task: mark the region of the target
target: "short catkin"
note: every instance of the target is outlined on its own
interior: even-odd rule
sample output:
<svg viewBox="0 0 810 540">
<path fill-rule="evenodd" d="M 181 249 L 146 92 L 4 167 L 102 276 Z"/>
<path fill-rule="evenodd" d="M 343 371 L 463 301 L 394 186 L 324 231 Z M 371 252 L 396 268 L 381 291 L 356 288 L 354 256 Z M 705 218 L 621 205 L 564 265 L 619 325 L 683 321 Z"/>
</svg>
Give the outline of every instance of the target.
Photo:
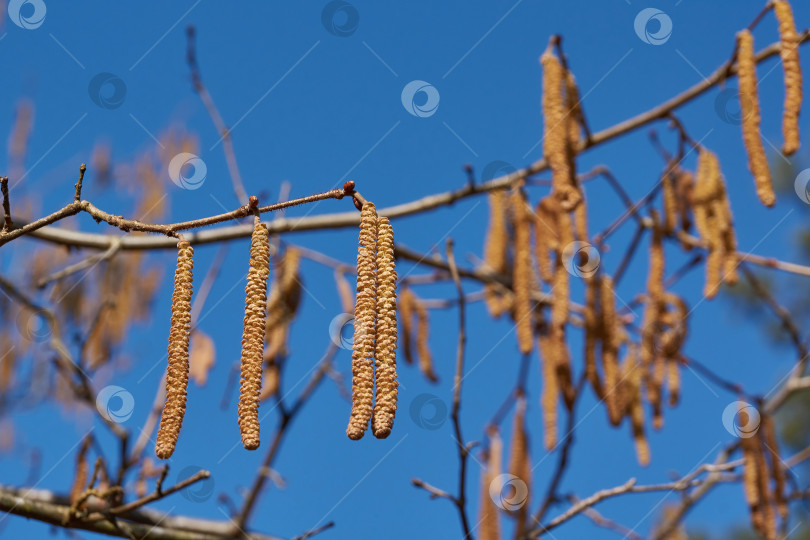
<svg viewBox="0 0 810 540">
<path fill-rule="evenodd" d="M 375 351 L 375 375 L 376 379 L 375 398 L 372 420 L 372 432 L 376 438 L 386 438 L 391 432 L 397 407 L 397 382 L 396 359 L 397 335 L 397 296 L 396 292 L 397 276 L 395 268 L 393 231 L 387 217 L 379 217 L 378 222 L 378 237 L 376 262 L 377 272 L 376 310 L 377 315 Z"/>
<path fill-rule="evenodd" d="M 238 422 L 244 447 L 249 450 L 256 450 L 260 445 L 258 409 L 261 386 L 264 339 L 266 330 L 265 310 L 267 302 L 266 293 L 269 274 L 269 240 L 267 227 L 256 218 L 251 241 L 249 270 L 247 279 L 243 338 L 242 339 L 240 396 L 238 406 Z"/>
<path fill-rule="evenodd" d="M 775 0 L 773 4 L 774 12 L 777 20 L 780 37 L 780 54 L 782 61 L 784 74 L 785 94 L 783 118 L 783 133 L 784 141 L 782 151 L 785 155 L 793 155 L 798 149 L 800 144 L 799 127 L 798 121 L 802 103 L 802 75 L 799 57 L 799 50 L 800 38 L 797 32 L 791 6 L 786 0 Z"/>
<path fill-rule="evenodd" d="M 754 177 L 757 194 L 760 200 L 765 206 L 770 207 L 775 203 L 775 196 L 772 184 L 770 172 L 760 132 L 761 113 L 757 85 L 756 63 L 753 38 L 750 31 L 746 29 L 737 34 L 737 44 L 738 72 L 743 138 L 748 157 L 749 169 Z"/>
<path fill-rule="evenodd" d="M 533 332 L 531 288 L 532 288 L 533 274 L 531 256 L 531 218 L 526 207 L 526 202 L 520 189 L 516 189 L 511 195 L 510 205 L 512 210 L 514 232 L 515 230 L 514 251 L 513 284 L 515 299 L 514 315 L 518 345 L 521 354 L 530 354 L 533 348 Z"/>
<path fill-rule="evenodd" d="M 189 364 L 189 341 L 190 335 L 193 256 L 193 249 L 188 241 L 182 240 L 177 243 L 178 252 L 171 309 L 171 320 L 168 350 L 168 365 L 166 377 L 166 399 L 162 413 L 156 441 L 156 456 L 161 459 L 168 459 L 174 452 L 185 413 L 186 405 Z"/>
<path fill-rule="evenodd" d="M 357 440 L 363 437 L 371 419 L 373 408 L 375 333 L 377 304 L 376 291 L 376 259 L 378 228 L 376 208 L 373 203 L 367 202 L 362 206 L 357 261 L 357 287 L 352 358 L 352 404 L 347 434 L 350 439 Z"/>
</svg>

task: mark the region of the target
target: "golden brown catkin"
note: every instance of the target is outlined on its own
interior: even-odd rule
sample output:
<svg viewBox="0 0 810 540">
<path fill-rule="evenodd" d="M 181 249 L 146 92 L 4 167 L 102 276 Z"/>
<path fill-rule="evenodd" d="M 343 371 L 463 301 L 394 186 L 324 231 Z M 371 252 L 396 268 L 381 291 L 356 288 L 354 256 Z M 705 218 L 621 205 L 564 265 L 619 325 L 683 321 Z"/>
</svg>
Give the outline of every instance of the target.
<svg viewBox="0 0 810 540">
<path fill-rule="evenodd" d="M 799 49 L 800 39 L 796 29 L 791 6 L 786 0 L 775 0 L 773 4 L 774 12 L 778 22 L 778 28 L 780 36 L 780 54 L 783 66 L 785 87 L 785 95 L 783 119 L 783 131 L 784 141 L 782 152 L 786 155 L 791 155 L 798 150 L 800 143 L 798 119 L 800 113 L 802 101 L 802 76 L 799 58 Z"/>
<path fill-rule="evenodd" d="M 193 249 L 188 241 L 182 240 L 178 242 L 178 255 L 175 275 L 171 309 L 171 324 L 168 349 L 168 365 L 166 379 L 166 399 L 162 413 L 156 441 L 156 456 L 161 459 L 168 459 L 175 449 L 185 413 L 189 366 L 189 340 L 190 336 L 193 256 Z"/>
<path fill-rule="evenodd" d="M 661 179 L 663 197 L 664 217 L 663 223 L 664 233 L 671 234 L 675 229 L 677 225 L 678 213 L 678 204 L 675 185 L 677 172 L 677 163 L 669 163 Z"/>
<path fill-rule="evenodd" d="M 544 121 L 543 150 L 546 159 L 552 171 L 552 190 L 555 194 L 571 183 L 571 170 L 568 155 L 568 125 L 565 119 L 564 76 L 563 69 L 558 58 L 548 49 L 541 57 L 540 61 L 543 68 L 543 83 L 542 106 Z M 574 206 L 564 206 L 564 210 L 571 210 Z"/>
<path fill-rule="evenodd" d="M 635 446 L 638 463 L 642 466 L 648 466 L 650 459 L 650 451 L 649 446 L 644 429 L 644 411 L 642 401 L 642 378 L 643 370 L 637 362 L 634 354 L 628 356 L 628 373 L 625 375 L 628 388 L 626 398 L 628 401 L 629 414 L 631 419 L 631 425 Z"/>
<path fill-rule="evenodd" d="M 490 191 L 488 196 L 490 211 L 490 220 L 484 247 L 484 261 L 486 265 L 486 270 L 497 273 L 504 273 L 507 268 L 507 252 L 508 236 L 506 219 L 507 201 L 507 193 L 502 190 Z M 495 318 L 500 317 L 508 306 L 503 300 L 502 295 L 495 284 L 489 283 L 484 286 L 484 297 L 487 308 L 491 316 Z"/>
<path fill-rule="evenodd" d="M 375 353 L 375 376 L 376 380 L 375 397 L 372 420 L 372 430 L 375 438 L 386 438 L 391 432 L 397 407 L 397 382 L 396 359 L 397 335 L 397 297 L 396 293 L 397 275 L 395 268 L 393 231 L 388 219 L 382 216 L 378 219 L 377 268 L 377 315 Z"/>
<path fill-rule="evenodd" d="M 749 507 L 750 517 L 752 525 L 755 530 L 760 530 L 763 518 L 761 508 L 762 502 L 760 498 L 760 493 L 758 485 L 757 458 L 756 454 L 757 448 L 756 442 L 756 437 L 744 437 L 740 439 L 744 461 L 743 468 L 743 482 L 742 482 L 745 498 Z M 737 414 L 744 414 L 742 410 Z"/>
<path fill-rule="evenodd" d="M 487 454 L 487 466 L 482 472 L 482 480 L 480 497 L 479 520 L 480 540 L 501 540 L 500 519 L 498 508 L 490 495 L 490 491 L 493 481 L 498 481 L 501 474 L 502 448 L 502 442 L 496 428 L 491 427 L 488 434 L 489 438 L 489 448 Z"/>
<path fill-rule="evenodd" d="M 89 465 L 87 459 L 87 455 L 92 439 L 90 436 L 86 436 L 83 441 L 76 458 L 76 470 L 73 483 L 69 495 L 69 499 L 72 506 L 76 504 L 82 493 L 87 485 L 89 469 Z"/>
<path fill-rule="evenodd" d="M 413 343 L 413 320 L 415 309 L 416 300 L 410 288 L 403 286 L 401 289 L 398 300 L 399 318 L 402 328 L 401 338 L 402 346 L 402 350 L 407 364 L 413 364 L 412 341 Z"/>
<path fill-rule="evenodd" d="M 542 280 L 549 284 L 553 281 L 554 273 L 551 257 L 551 252 L 557 250 L 558 246 L 557 205 L 553 197 L 547 196 L 538 203 L 535 214 L 535 242 L 539 273 Z"/>
<path fill-rule="evenodd" d="M 761 115 L 757 85 L 756 64 L 753 37 L 750 31 L 746 29 L 737 34 L 737 48 L 738 72 L 743 138 L 748 157 L 749 168 L 754 178 L 758 197 L 765 206 L 770 207 L 776 202 L 766 155 L 762 141 L 760 129 Z"/>
<path fill-rule="evenodd" d="M 539 325 L 538 340 L 538 353 L 540 358 L 543 383 L 541 402 L 543 412 L 544 434 L 544 446 L 549 452 L 557 446 L 557 403 L 559 396 L 559 386 L 556 365 L 553 354 L 553 346 L 550 327 L 545 322 Z"/>
<path fill-rule="evenodd" d="M 438 382 L 438 378 L 434 371 L 432 357 L 428 342 L 429 334 L 429 321 L 428 312 L 423 302 L 417 301 L 416 307 L 417 325 L 417 332 L 416 341 L 419 367 L 424 376 L 431 382 Z"/>
<path fill-rule="evenodd" d="M 619 373 L 618 352 L 622 329 L 616 310 L 616 302 L 613 281 L 609 275 L 602 276 L 601 289 L 602 323 L 602 361 L 605 380 L 604 391 L 604 398 L 610 423 L 615 426 L 620 424 L 623 413 L 619 407 Z"/>
<path fill-rule="evenodd" d="M 762 518 L 762 524 L 759 533 L 768 540 L 777 540 L 777 533 L 776 516 L 774 511 L 773 502 L 769 485 L 770 477 L 763 447 L 762 434 L 759 430 L 751 439 L 754 439 L 755 449 L 755 455 L 757 463 L 757 486 L 759 494 Z"/>
<path fill-rule="evenodd" d="M 257 215 L 255 220 L 250 249 L 250 265 L 247 278 L 243 337 L 242 339 L 240 396 L 238 406 L 238 419 L 243 445 L 247 450 L 256 450 L 260 443 L 258 410 L 261 387 L 264 338 L 266 330 L 265 308 L 267 303 L 266 293 L 269 274 L 269 239 L 266 225 L 261 223 Z"/>
<path fill-rule="evenodd" d="M 531 218 L 526 208 L 526 202 L 520 189 L 516 189 L 510 196 L 510 205 L 514 221 L 513 225 L 515 233 L 514 242 L 513 286 L 515 295 L 514 306 L 514 315 L 518 345 L 521 354 L 530 354 L 533 348 L 533 332 L 531 288 L 533 275 L 531 256 Z"/>
<path fill-rule="evenodd" d="M 782 520 L 788 519 L 788 506 L 785 494 L 786 481 L 785 466 L 781 458 L 780 448 L 773 424 L 771 416 L 763 413 L 761 427 L 764 440 L 764 444 L 768 451 L 771 465 L 771 473 L 774 483 L 774 500 L 776 504 L 778 512 Z"/>
<path fill-rule="evenodd" d="M 529 453 L 528 440 L 525 422 L 526 400 L 522 395 L 517 400 L 510 449 L 510 454 L 508 470 L 510 474 L 518 478 L 527 486 L 531 486 L 531 461 Z M 522 501 L 519 508 L 515 511 L 516 527 L 515 538 L 522 537 L 526 529 L 526 519 L 530 501 L 527 496 L 526 500 Z"/>
<path fill-rule="evenodd" d="M 604 390 L 597 370 L 596 361 L 596 349 L 597 343 L 600 337 L 600 328 L 601 314 L 597 309 L 597 300 L 601 295 L 601 280 L 597 277 L 586 280 L 585 287 L 584 326 L 585 335 L 584 340 L 585 376 L 591 384 L 596 395 L 600 399 L 604 399 Z"/>
<path fill-rule="evenodd" d="M 376 256 L 378 229 L 376 208 L 373 203 L 367 202 L 362 206 L 357 261 L 357 284 L 352 361 L 352 404 L 347 436 L 355 441 L 363 437 L 372 415 L 374 379 L 374 359 L 376 316 Z"/>
</svg>

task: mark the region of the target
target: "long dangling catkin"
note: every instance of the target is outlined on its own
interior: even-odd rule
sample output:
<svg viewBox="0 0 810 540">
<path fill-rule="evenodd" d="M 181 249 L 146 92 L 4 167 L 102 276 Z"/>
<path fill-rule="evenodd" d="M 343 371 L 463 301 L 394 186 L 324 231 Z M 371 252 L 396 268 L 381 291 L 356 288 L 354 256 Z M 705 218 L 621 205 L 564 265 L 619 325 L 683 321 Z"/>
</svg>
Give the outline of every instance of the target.
<svg viewBox="0 0 810 540">
<path fill-rule="evenodd" d="M 609 419 L 612 425 L 617 426 L 621 422 L 622 414 L 618 405 L 619 380 L 618 353 L 621 331 L 621 324 L 618 319 L 613 281 L 609 275 L 602 276 L 601 289 L 602 323 L 602 364 L 605 380 L 604 397 Z"/>
<path fill-rule="evenodd" d="M 265 339 L 267 346 L 265 352 L 265 358 L 275 361 L 281 357 L 285 357 L 288 353 L 287 348 L 291 324 L 297 312 L 300 300 L 302 286 L 299 270 L 301 256 L 299 250 L 291 246 L 286 249 L 283 256 L 275 265 L 276 269 L 275 278 L 268 297 L 267 308 Z"/>
<path fill-rule="evenodd" d="M 174 451 L 185 414 L 189 365 L 189 340 L 190 336 L 193 256 L 193 249 L 188 241 L 182 240 L 178 242 L 178 253 L 171 310 L 171 324 L 168 349 L 168 365 L 166 379 L 166 398 L 157 435 L 156 454 L 159 459 L 168 459 Z"/>
<path fill-rule="evenodd" d="M 524 197 L 520 189 L 515 189 L 510 198 L 510 205 L 514 221 L 513 225 L 515 233 L 514 242 L 513 286 L 515 298 L 514 318 L 519 349 L 522 355 L 531 353 L 533 347 L 531 291 L 532 283 L 531 238 L 531 225 Z"/>
<path fill-rule="evenodd" d="M 506 217 L 507 213 L 507 193 L 502 190 L 490 191 L 488 196 L 490 211 L 490 219 L 484 247 L 484 259 L 488 272 L 503 273 L 507 270 L 507 251 L 508 237 Z M 495 284 L 489 283 L 484 286 L 484 297 L 487 309 L 492 317 L 496 318 L 501 316 L 507 307 L 507 303 L 503 301 L 502 294 Z"/>
<path fill-rule="evenodd" d="M 737 34 L 737 43 L 738 73 L 743 136 L 744 143 L 748 156 L 749 169 L 754 177 L 757 194 L 764 206 L 771 207 L 776 202 L 768 164 L 761 136 L 760 127 L 761 117 L 759 99 L 757 87 L 756 62 L 752 32 L 746 29 Z"/>
<path fill-rule="evenodd" d="M 642 466 L 648 465 L 650 460 L 650 451 L 649 446 L 644 429 L 644 411 L 642 401 L 642 382 L 643 370 L 636 360 L 635 355 L 627 357 L 631 362 L 628 367 L 629 373 L 625 375 L 628 386 L 627 396 L 632 430 L 638 463 Z"/>
<path fill-rule="evenodd" d="M 548 451 L 552 451 L 557 443 L 557 404 L 559 397 L 559 384 L 557 378 L 557 370 L 552 351 L 553 348 L 549 325 L 541 319 L 542 313 L 538 312 L 538 354 L 541 364 L 542 381 L 543 381 L 541 401 L 541 407 L 543 412 L 544 434 L 544 446 Z"/>
<path fill-rule="evenodd" d="M 386 438 L 391 432 L 397 407 L 397 386 L 396 354 L 397 340 L 397 296 L 396 292 L 397 276 L 395 268 L 393 231 L 387 217 L 380 217 L 378 221 L 377 268 L 377 316 L 375 354 L 375 400 L 372 419 L 372 430 L 375 437 Z"/>
<path fill-rule="evenodd" d="M 535 218 L 535 242 L 539 273 L 542 280 L 549 284 L 553 281 L 554 271 L 551 258 L 551 252 L 559 250 L 559 236 L 557 210 L 557 205 L 553 197 L 547 196 L 540 201 L 536 209 Z"/>
<path fill-rule="evenodd" d="M 655 429 L 659 429 L 663 426 L 662 407 L 662 386 L 664 375 L 664 357 L 658 352 L 657 341 L 663 305 L 665 261 L 662 240 L 662 234 L 657 212 L 652 212 L 653 229 L 651 237 L 649 270 L 647 284 L 647 300 L 645 306 L 642 327 L 642 365 L 647 376 L 646 381 L 647 396 L 653 411 L 653 425 Z"/>
<path fill-rule="evenodd" d="M 777 532 L 776 517 L 773 505 L 773 499 L 770 488 L 770 476 L 763 447 L 762 432 L 758 431 L 751 439 L 755 439 L 755 457 L 757 464 L 757 488 L 759 492 L 759 496 L 762 518 L 762 524 L 759 533 L 768 540 L 777 540 Z"/>
<path fill-rule="evenodd" d="M 761 529 L 763 522 L 762 503 L 758 483 L 758 479 L 759 475 L 757 469 L 757 437 L 744 437 L 740 439 L 744 461 L 743 468 L 743 482 L 742 482 L 745 498 L 748 504 L 751 522 L 753 527 L 757 531 Z M 742 410 L 737 414 L 743 414 Z"/>
<path fill-rule="evenodd" d="M 601 319 L 601 314 L 597 309 L 597 299 L 601 298 L 601 278 L 595 277 L 586 281 L 585 297 L 584 326 L 584 343 L 585 373 L 586 377 L 591 384 L 596 395 L 600 399 L 604 399 L 604 390 L 597 370 L 596 361 L 596 346 L 601 334 L 599 326 Z"/>
<path fill-rule="evenodd" d="M 764 444 L 768 451 L 771 467 L 771 473 L 774 483 L 774 500 L 776 504 L 778 512 L 782 520 L 787 520 L 788 516 L 788 506 L 785 494 L 786 481 L 785 466 L 781 457 L 780 448 L 773 424 L 773 421 L 770 415 L 764 414 L 762 416 L 761 430 L 764 437 Z"/>
<path fill-rule="evenodd" d="M 417 326 L 417 333 L 416 340 L 419 365 L 420 370 L 427 379 L 432 382 L 438 382 L 438 377 L 435 373 L 433 367 L 432 354 L 429 348 L 429 321 L 427 307 L 421 302 L 417 302 L 416 306 Z"/>
<path fill-rule="evenodd" d="M 786 155 L 791 155 L 798 150 L 800 143 L 798 119 L 800 113 L 802 101 L 802 76 L 799 55 L 800 38 L 797 32 L 790 3 L 784 0 L 775 0 L 773 5 L 780 36 L 780 54 L 783 66 L 785 87 L 785 95 L 783 119 L 783 130 L 784 142 L 782 152 Z"/>
<path fill-rule="evenodd" d="M 510 449 L 510 454 L 508 470 L 510 474 L 520 479 L 527 487 L 531 485 L 531 461 L 529 453 L 528 438 L 525 423 L 526 399 L 521 395 L 517 400 Z M 515 513 L 516 525 L 515 537 L 522 537 L 526 528 L 526 519 L 530 501 L 527 496 L 526 500 L 522 501 L 519 508 Z"/>
<path fill-rule="evenodd" d="M 264 338 L 266 330 L 265 308 L 267 303 L 266 293 L 269 274 L 269 240 L 267 228 L 256 216 L 250 251 L 250 265 L 247 278 L 243 337 L 242 339 L 240 396 L 238 406 L 238 420 L 243 446 L 249 450 L 256 450 L 260 444 L 258 410 L 261 385 Z"/>
<path fill-rule="evenodd" d="M 413 341 L 413 320 L 416 302 L 413 294 L 410 288 L 402 286 L 397 303 L 399 311 L 399 320 L 402 326 L 401 341 L 403 354 L 407 363 L 412 365 L 413 361 L 412 343 Z"/>
<path fill-rule="evenodd" d="M 376 255 L 378 231 L 376 208 L 373 203 L 367 202 L 362 206 L 357 261 L 357 284 L 352 361 L 352 404 L 347 436 L 355 441 L 363 437 L 372 415 L 374 379 L 374 361 L 376 314 Z"/>
<path fill-rule="evenodd" d="M 73 483 L 69 495 L 69 499 L 72 506 L 76 504 L 87 485 L 89 472 L 89 466 L 87 458 L 87 454 L 92 441 L 91 436 L 86 436 L 83 441 L 76 458 L 76 470 Z"/>
<path fill-rule="evenodd" d="M 570 186 L 572 179 L 568 151 L 568 124 L 565 120 L 564 85 L 564 73 L 558 58 L 549 49 L 542 55 L 540 60 L 543 68 L 543 86 L 542 105 L 544 121 L 543 149 L 545 157 L 552 171 L 552 190 L 555 194 L 566 186 Z M 569 207 L 564 206 L 565 211 L 572 209 L 573 205 Z"/>
<path fill-rule="evenodd" d="M 501 540 L 500 519 L 498 508 L 490 495 L 490 491 L 493 481 L 496 481 L 501 474 L 502 452 L 502 442 L 496 427 L 491 427 L 488 432 L 489 442 L 489 447 L 487 452 L 486 467 L 482 472 L 482 482 L 480 490 L 479 527 L 481 540 Z"/>
<path fill-rule="evenodd" d="M 677 172 L 677 163 L 669 163 L 662 176 L 661 183 L 662 187 L 664 214 L 664 221 L 663 225 L 664 233 L 669 234 L 673 233 L 677 225 L 678 215 L 678 204 L 675 186 Z"/>
<path fill-rule="evenodd" d="M 584 115 L 581 108 L 581 102 L 578 88 L 575 77 L 570 70 L 565 70 L 565 101 L 567 124 L 567 130 L 568 146 L 572 151 L 577 148 L 580 142 L 581 129 L 579 125 L 584 124 Z"/>
</svg>

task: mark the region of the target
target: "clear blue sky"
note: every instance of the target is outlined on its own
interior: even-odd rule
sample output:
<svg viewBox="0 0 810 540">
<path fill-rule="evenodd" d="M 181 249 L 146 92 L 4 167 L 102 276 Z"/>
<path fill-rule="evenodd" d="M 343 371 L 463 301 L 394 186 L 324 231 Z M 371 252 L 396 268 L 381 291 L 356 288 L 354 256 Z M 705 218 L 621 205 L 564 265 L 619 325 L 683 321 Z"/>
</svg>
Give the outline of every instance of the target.
<svg viewBox="0 0 810 540">
<path fill-rule="evenodd" d="M 234 197 L 218 135 L 191 84 L 185 60 L 185 26 L 195 24 L 203 79 L 232 131 L 246 191 L 274 200 L 283 181 L 292 182 L 292 196 L 326 190 L 350 178 L 379 208 L 462 186 L 465 162 L 480 172 L 496 159 L 521 167 L 541 157 L 540 58 L 550 35 L 560 32 L 594 132 L 645 110 L 691 86 L 730 57 L 736 31 L 748 24 L 765 2 L 750 0 L 732 2 L 662 1 L 655 5 L 672 19 L 672 35 L 661 46 L 644 43 L 634 31 L 634 17 L 650 4 L 636 0 L 548 2 L 370 2 L 355 0 L 335 22 L 350 35 L 336 36 L 321 23 L 325 2 L 221 3 L 187 0 L 126 7 L 99 1 L 69 3 L 48 1 L 42 26 L 26 30 L 6 19 L 0 31 L 0 58 L 6 75 L 0 89 L 0 133 L 10 132 L 18 98 L 29 97 L 36 109 L 24 180 L 14 191 L 34 198 L 36 212 L 48 213 L 72 199 L 76 171 L 99 139 L 111 143 L 114 162 L 125 162 L 156 146 L 153 137 L 175 124 L 197 133 L 208 176 L 197 191 L 181 190 L 164 175 L 174 221 L 218 213 L 242 203 Z M 400 415 L 389 439 L 349 442 L 344 433 L 349 407 L 330 381 L 319 390 L 291 429 L 275 465 L 287 488 L 265 490 L 252 524 L 262 532 L 289 537 L 333 519 L 338 526 L 322 538 L 462 538 L 454 508 L 409 485 L 413 476 L 454 491 L 457 465 L 450 421 L 433 431 L 418 427 L 407 412 L 415 397 L 428 391 L 449 404 L 456 342 L 456 311 L 432 312 L 431 344 L 441 382 L 430 386 L 413 367 L 401 366 Z M 650 435 L 652 465 L 639 471 L 627 427 L 609 429 L 590 392 L 578 408 L 582 420 L 562 492 L 586 496 L 635 476 L 643 483 L 661 483 L 710 459 L 731 437 L 720 422 L 723 409 L 736 398 L 685 369 L 682 405 L 666 412 L 666 428 Z M 251 454 L 239 447 L 235 400 L 224 411 L 218 407 L 229 371 L 239 355 L 248 243 L 235 241 L 198 326 L 216 341 L 217 361 L 205 388 L 190 384 L 189 407 L 169 479 L 190 465 L 213 471 L 213 493 L 224 492 L 238 504 L 268 446 L 276 415 L 265 418 L 261 450 Z M 715 111 L 716 88 L 678 112 L 691 136 L 719 154 L 729 187 L 741 249 L 795 261 L 792 231 L 806 216 L 809 208 L 787 194 L 769 211 L 758 205 L 737 126 L 723 121 Z M 686 352 L 754 392 L 767 392 L 787 371 L 794 357 L 790 350 L 777 350 L 723 298 L 702 302 L 694 312 Z M 475 440 L 515 380 L 520 360 L 510 323 L 489 321 L 482 304 L 471 305 L 462 426 L 467 439 Z M 89 414 L 45 405 L 15 416 L 19 450 L 42 449 L 41 487 L 66 492 L 72 479 L 73 445 L 91 428 L 111 448 L 106 429 Z M 173 254 L 154 255 L 166 269 L 152 320 L 134 331 L 125 350 L 131 361 L 129 370 L 104 374 L 104 383 L 122 386 L 134 396 L 135 410 L 125 426 L 138 434 L 164 368 Z M 318 361 L 329 342 L 329 323 L 341 310 L 330 270 L 305 260 L 303 310 L 293 327 L 286 386 L 291 389 Z M 470 265 L 469 254 L 480 254 L 488 207 L 480 196 L 428 214 L 395 220 L 396 241 L 423 252 L 442 247 L 448 234 L 456 240 L 458 260 Z M 633 198 L 643 197 L 656 182 L 664 164 L 649 143 L 646 128 L 584 154 L 579 170 L 607 163 Z M 747 516 L 741 488 L 720 487 L 689 515 L 690 527 L 717 532 Z M 646 535 L 665 501 L 677 502 L 677 494 L 628 496 L 599 506 L 603 513 Z M 532 357 L 529 383 L 535 508 L 557 461 L 542 449 L 538 361 Z M 776 58 L 760 66 L 764 136 L 779 147 L 783 86 Z M 350 263 L 355 258 L 355 230 L 294 234 L 284 238 Z M 588 185 L 592 231 L 603 229 L 621 210 L 619 200 L 598 181 Z M 417 79 L 436 87 L 439 108 L 423 118 L 411 114 L 402 106 L 402 88 Z M 127 92 L 118 108 L 104 109 L 90 100 L 88 85 L 102 71 L 121 78 Z M 177 495 L 155 505 L 168 511 L 225 520 L 215 495 L 197 503 Z M 0 270 L 22 281 L 18 268 L 37 243 L 23 239 L 4 249 Z M 130 197 L 101 195 L 90 170 L 84 195 L 114 214 L 132 211 Z M 45 537 L 49 527 L 13 516 L 0 518 L 4 537 Z M 553 538 L 609 537 L 582 517 L 555 531 Z M 16 455 L 0 456 L 1 482 L 19 486 L 28 474 Z M 633 230 L 628 226 L 613 237 L 601 263 L 612 273 Z M 619 295 L 630 300 L 642 286 L 647 267 L 641 258 L 621 285 Z M 702 271 L 695 271 L 675 288 L 694 306 L 701 301 Z M 350 202 L 327 201 L 314 208 L 294 209 L 289 215 L 348 211 Z M 477 516 L 479 467 L 473 458 L 469 475 L 470 516 Z M 754 34 L 759 48 L 776 40 L 775 23 L 769 15 Z M 197 286 L 218 248 L 210 246 L 197 249 Z M 433 285 L 417 289 L 423 298 L 452 296 L 452 286 Z M 794 7 L 800 30 L 810 24 L 810 5 L 796 1 Z M 84 231 L 113 232 L 83 216 L 76 222 Z M 347 374 L 351 355 L 341 350 L 336 363 Z M 672 248 L 669 271 L 687 259 Z M 673 139 L 663 122 L 655 125 L 670 146 Z M 547 188 L 535 187 L 528 192 L 535 203 Z M 581 366 L 578 338 L 573 341 L 575 365 Z M 803 51 L 804 73 L 810 73 L 810 53 Z M 402 263 L 399 274 L 423 271 Z"/>
</svg>

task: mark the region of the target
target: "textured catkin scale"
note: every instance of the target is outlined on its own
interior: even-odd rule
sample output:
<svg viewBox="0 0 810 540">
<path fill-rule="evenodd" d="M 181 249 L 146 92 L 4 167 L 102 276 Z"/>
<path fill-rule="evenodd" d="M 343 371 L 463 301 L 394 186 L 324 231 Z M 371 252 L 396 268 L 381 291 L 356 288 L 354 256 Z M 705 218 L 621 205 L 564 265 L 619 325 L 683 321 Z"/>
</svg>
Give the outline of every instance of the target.
<svg viewBox="0 0 810 540">
<path fill-rule="evenodd" d="M 797 32 L 791 7 L 788 1 L 776 0 L 773 4 L 774 13 L 778 22 L 778 28 L 780 36 L 780 54 L 783 66 L 785 89 L 785 96 L 783 118 L 783 131 L 784 141 L 782 152 L 786 155 L 791 155 L 798 150 L 800 143 L 798 120 L 802 103 L 802 75 L 799 57 L 799 50 L 800 38 Z"/>
<path fill-rule="evenodd" d="M 162 413 L 156 441 L 156 456 L 161 459 L 168 459 L 174 451 L 182 424 L 186 406 L 189 365 L 189 340 L 190 336 L 193 256 L 193 249 L 188 241 L 182 240 L 178 242 L 178 255 L 174 281 L 171 310 L 171 324 L 168 349 L 168 365 L 166 379 L 166 399 Z"/>
<path fill-rule="evenodd" d="M 526 400 L 522 395 L 517 401 L 512 434 L 508 470 L 510 474 L 520 479 L 527 487 L 531 485 L 531 459 L 529 454 L 528 439 L 525 422 Z M 519 508 L 515 513 L 516 525 L 515 537 L 522 537 L 526 529 L 526 518 L 530 502 L 527 495 L 526 500 L 522 502 Z"/>
<path fill-rule="evenodd" d="M 521 190 L 517 189 L 511 194 L 510 201 L 511 213 L 513 217 L 513 227 L 515 232 L 514 249 L 513 283 L 515 303 L 514 308 L 514 315 L 518 344 L 521 354 L 530 354 L 533 347 L 533 331 L 531 290 L 533 276 L 531 256 L 531 218 L 526 207 L 526 202 Z"/>
<path fill-rule="evenodd" d="M 508 243 L 507 218 L 507 193 L 502 190 L 490 191 L 488 196 L 490 212 L 490 219 L 484 247 L 484 260 L 487 271 L 504 274 L 507 268 L 507 247 Z M 491 316 L 495 318 L 500 317 L 508 306 L 504 301 L 502 295 L 495 284 L 489 283 L 484 286 L 484 297 L 487 308 Z"/>
<path fill-rule="evenodd" d="M 264 339 L 266 331 L 266 318 L 265 309 L 267 302 L 266 293 L 269 274 L 269 240 L 267 226 L 256 219 L 251 241 L 250 256 L 250 266 L 247 279 L 243 338 L 242 339 L 240 396 L 238 406 L 238 420 L 243 446 L 249 450 L 256 450 L 260 444 L 258 411 L 261 386 Z"/>
<path fill-rule="evenodd" d="M 774 482 L 774 487 L 773 496 L 779 515 L 783 521 L 788 519 L 788 506 L 785 494 L 786 481 L 785 470 L 785 466 L 782 460 L 778 439 L 777 439 L 772 419 L 770 415 L 762 414 L 761 430 L 764 438 L 764 444 L 768 451 L 771 467 L 771 475 Z"/>
<path fill-rule="evenodd" d="M 544 120 L 543 153 L 552 170 L 552 191 L 556 193 L 566 186 L 570 186 L 572 181 L 572 174 L 570 166 L 568 151 L 568 143 L 569 131 L 566 119 L 564 87 L 564 72 L 558 58 L 550 51 L 546 51 L 541 57 L 540 61 L 543 69 L 543 82 L 542 109 Z"/>
<path fill-rule="evenodd" d="M 618 352 L 621 333 L 620 323 L 616 311 L 616 302 L 613 281 L 609 275 L 602 276 L 601 289 L 602 323 L 602 365 L 605 379 L 604 398 L 610 423 L 615 426 L 620 424 L 623 414 L 619 407 L 619 379 Z"/>
<path fill-rule="evenodd" d="M 374 359 L 377 299 L 376 265 L 378 230 L 377 213 L 373 203 L 367 202 L 362 206 L 357 261 L 357 288 L 352 359 L 352 404 L 347 436 L 354 441 L 363 437 L 371 419 L 373 408 L 374 370 Z"/>
<path fill-rule="evenodd" d="M 388 218 L 382 217 L 378 219 L 377 270 L 377 316 L 375 354 L 375 375 L 376 379 L 375 398 L 372 420 L 372 431 L 376 438 L 386 438 L 391 432 L 397 407 L 397 382 L 396 359 L 397 335 L 397 297 L 396 293 L 397 275 L 395 268 L 393 231 Z"/>
<path fill-rule="evenodd" d="M 553 198 L 549 196 L 542 199 L 538 205 L 535 214 L 535 243 L 539 274 L 542 280 L 549 284 L 553 281 L 554 271 L 550 254 L 558 249 L 559 241 L 559 237 L 557 221 L 557 206 Z"/>
<path fill-rule="evenodd" d="M 737 45 L 738 73 L 743 136 L 744 143 L 748 156 L 749 169 L 754 177 L 757 194 L 764 206 L 771 207 L 775 202 L 775 198 L 767 159 L 762 141 L 760 129 L 761 115 L 757 85 L 756 62 L 752 32 L 746 29 L 737 34 Z"/>
<path fill-rule="evenodd" d="M 500 519 L 498 508 L 490 495 L 490 489 L 492 484 L 501 474 L 502 450 L 502 441 L 496 429 L 491 427 L 489 434 L 489 446 L 486 459 L 487 465 L 482 471 L 482 481 L 480 491 L 479 522 L 480 540 L 501 540 Z"/>
</svg>

